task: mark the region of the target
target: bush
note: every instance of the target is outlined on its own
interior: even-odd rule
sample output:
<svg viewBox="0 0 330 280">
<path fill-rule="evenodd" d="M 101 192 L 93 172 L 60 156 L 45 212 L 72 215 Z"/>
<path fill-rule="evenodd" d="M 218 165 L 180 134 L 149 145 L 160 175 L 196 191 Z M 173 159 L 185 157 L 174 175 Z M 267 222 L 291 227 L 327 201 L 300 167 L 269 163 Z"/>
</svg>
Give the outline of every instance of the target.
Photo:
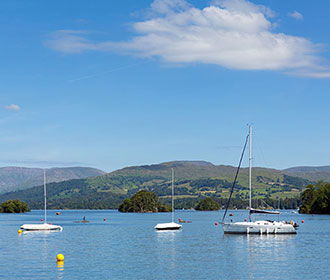
<svg viewBox="0 0 330 280">
<path fill-rule="evenodd" d="M 208 197 L 199 201 L 199 203 L 195 206 L 195 210 L 202 211 L 208 211 L 219 210 L 220 208 L 220 204 L 211 198 L 209 197 Z"/>
<path fill-rule="evenodd" d="M 9 200 L 1 204 L 0 212 L 5 213 L 22 213 L 29 212 L 30 210 L 27 204 L 27 203 L 21 201 L 17 199 L 15 200 Z"/>
<path fill-rule="evenodd" d="M 161 204 L 158 200 L 158 196 L 155 193 L 143 190 L 141 190 L 135 194 L 129 199 L 124 199 L 120 206 L 118 210 L 121 212 L 143 212 L 141 213 L 148 212 L 168 212 L 172 210 L 169 206 L 165 206 Z"/>
</svg>

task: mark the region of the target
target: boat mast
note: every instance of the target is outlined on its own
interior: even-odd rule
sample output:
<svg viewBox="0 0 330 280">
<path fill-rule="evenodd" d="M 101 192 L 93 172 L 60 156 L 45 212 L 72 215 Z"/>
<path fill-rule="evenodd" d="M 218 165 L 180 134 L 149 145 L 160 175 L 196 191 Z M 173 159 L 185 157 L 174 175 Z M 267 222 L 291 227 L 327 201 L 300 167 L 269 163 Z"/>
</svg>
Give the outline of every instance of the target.
<svg viewBox="0 0 330 280">
<path fill-rule="evenodd" d="M 43 172 L 44 170 L 43 174 L 44 172 L 44 217 L 45 215 L 44 220 L 45 225 L 47 222 L 46 207 L 46 172 L 44 168 Z"/>
<path fill-rule="evenodd" d="M 174 170 L 172 167 L 172 224 L 174 221 Z"/>
<path fill-rule="evenodd" d="M 249 208 L 251 211 L 252 207 L 252 125 L 250 125 L 249 128 Z"/>
</svg>

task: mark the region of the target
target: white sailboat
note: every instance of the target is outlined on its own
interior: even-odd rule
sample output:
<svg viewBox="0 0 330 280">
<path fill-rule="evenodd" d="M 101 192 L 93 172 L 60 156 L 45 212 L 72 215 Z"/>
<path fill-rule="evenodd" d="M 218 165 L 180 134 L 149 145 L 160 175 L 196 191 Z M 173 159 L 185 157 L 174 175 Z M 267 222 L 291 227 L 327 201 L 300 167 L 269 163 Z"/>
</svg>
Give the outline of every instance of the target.
<svg viewBox="0 0 330 280">
<path fill-rule="evenodd" d="M 159 231 L 164 230 L 178 230 L 183 226 L 174 222 L 174 171 L 172 167 L 172 222 L 168 223 L 161 223 L 157 224 L 154 228 Z"/>
<path fill-rule="evenodd" d="M 252 190 L 252 127 L 250 124 L 249 128 L 249 132 L 248 136 L 249 140 L 249 221 L 241 222 L 230 222 L 228 223 L 224 222 L 226 212 L 225 212 L 224 217 L 222 223 L 223 230 L 225 234 L 296 234 L 295 223 L 293 222 L 289 223 L 285 221 L 276 221 L 264 220 L 252 221 L 251 214 L 280 214 L 280 212 L 274 211 L 268 211 L 256 209 L 252 208 L 251 198 Z M 226 210 L 228 209 L 228 204 Z"/>
<path fill-rule="evenodd" d="M 47 221 L 47 210 L 46 191 L 46 173 L 44 168 L 44 223 L 42 224 L 23 224 L 20 228 L 25 231 L 48 231 L 57 230 L 62 231 L 62 227 L 58 225 L 48 224 Z"/>
</svg>

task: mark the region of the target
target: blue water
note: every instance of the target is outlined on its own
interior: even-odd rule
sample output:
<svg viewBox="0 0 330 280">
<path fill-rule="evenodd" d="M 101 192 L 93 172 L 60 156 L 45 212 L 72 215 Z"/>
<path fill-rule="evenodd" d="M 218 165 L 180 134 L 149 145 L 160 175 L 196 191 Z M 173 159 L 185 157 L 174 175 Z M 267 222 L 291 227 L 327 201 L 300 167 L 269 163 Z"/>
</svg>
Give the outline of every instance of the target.
<svg viewBox="0 0 330 280">
<path fill-rule="evenodd" d="M 54 211 L 48 211 L 48 221 L 63 226 L 63 232 L 27 232 L 20 235 L 16 232 L 22 223 L 38 223 L 43 216 L 43 211 L 35 211 L 25 214 L 0 214 L 0 279 L 146 279 L 330 279 L 330 216 L 293 214 L 286 210 L 281 216 L 282 220 L 295 220 L 301 225 L 297 235 L 270 235 L 256 236 L 224 235 L 221 226 L 216 226 L 215 222 L 220 220 L 223 212 L 176 211 L 176 218 L 193 221 L 182 225 L 183 229 L 176 232 L 156 232 L 153 228 L 158 222 L 166 222 L 170 220 L 170 213 L 124 214 L 116 211 L 68 210 L 62 211 L 62 216 L 56 216 Z M 246 216 L 246 211 L 232 211 L 234 221 L 243 220 Z M 60 252 L 65 256 L 64 266 L 57 266 L 56 257 Z M 91 222 L 87 224 L 75 223 L 84 217 Z"/>
</svg>

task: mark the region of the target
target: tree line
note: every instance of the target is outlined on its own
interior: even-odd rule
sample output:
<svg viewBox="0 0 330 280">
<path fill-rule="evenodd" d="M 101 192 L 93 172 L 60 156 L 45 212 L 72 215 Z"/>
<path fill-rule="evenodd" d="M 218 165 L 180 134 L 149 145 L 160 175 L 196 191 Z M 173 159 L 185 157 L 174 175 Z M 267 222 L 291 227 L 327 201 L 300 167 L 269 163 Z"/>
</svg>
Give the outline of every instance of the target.
<svg viewBox="0 0 330 280">
<path fill-rule="evenodd" d="M 302 204 L 299 210 L 299 213 L 312 214 L 330 214 L 330 183 L 327 183 L 323 181 L 319 181 L 318 183 L 314 185 L 312 184 L 308 185 L 306 189 L 303 192 L 301 196 Z"/>
</svg>

